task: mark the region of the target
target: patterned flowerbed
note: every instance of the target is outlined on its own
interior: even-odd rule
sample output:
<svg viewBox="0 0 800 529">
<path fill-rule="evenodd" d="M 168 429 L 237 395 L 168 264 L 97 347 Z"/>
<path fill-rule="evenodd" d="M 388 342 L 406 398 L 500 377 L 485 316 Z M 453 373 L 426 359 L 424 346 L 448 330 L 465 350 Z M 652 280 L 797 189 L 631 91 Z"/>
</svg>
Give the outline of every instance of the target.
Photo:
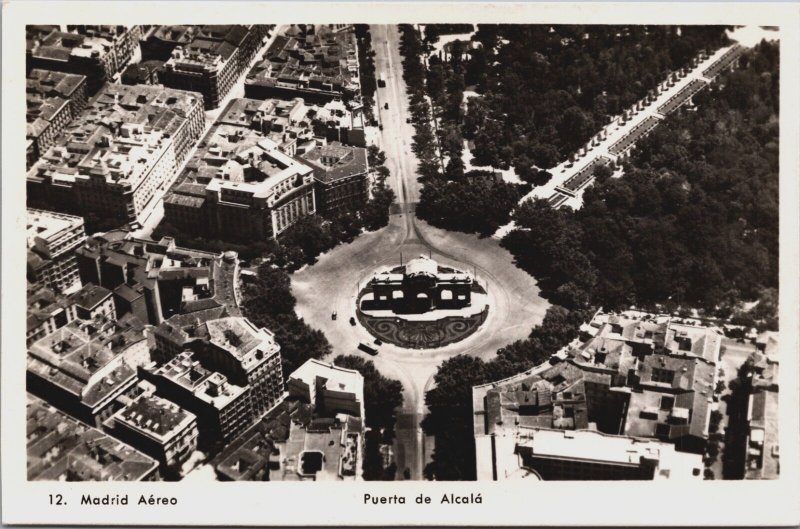
<svg viewBox="0 0 800 529">
<path fill-rule="evenodd" d="M 417 321 L 407 320 L 392 316 L 372 316 L 357 310 L 358 319 L 363 326 L 374 336 L 385 342 L 406 348 L 423 349 L 439 348 L 464 339 L 475 332 L 486 320 L 489 308 L 487 304 L 480 313 L 465 317 L 451 316 L 433 321 Z"/>
</svg>

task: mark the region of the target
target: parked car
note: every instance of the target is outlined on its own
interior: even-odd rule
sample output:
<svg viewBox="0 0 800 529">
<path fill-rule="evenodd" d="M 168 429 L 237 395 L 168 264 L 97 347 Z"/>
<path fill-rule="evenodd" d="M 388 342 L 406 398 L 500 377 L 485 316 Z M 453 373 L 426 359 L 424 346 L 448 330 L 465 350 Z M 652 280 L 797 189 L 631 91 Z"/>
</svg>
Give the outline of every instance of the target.
<svg viewBox="0 0 800 529">
<path fill-rule="evenodd" d="M 333 320 L 337 320 L 337 312 L 335 311 L 333 311 L 331 315 L 331 319 Z"/>
<path fill-rule="evenodd" d="M 387 111 L 389 107 L 388 102 L 384 104 L 384 109 L 387 109 Z"/>
<path fill-rule="evenodd" d="M 360 342 L 358 346 L 358 349 L 367 353 L 373 356 L 377 355 L 378 353 L 378 349 L 364 342 Z"/>
<path fill-rule="evenodd" d="M 374 341 L 375 344 L 380 346 L 381 345 L 383 344 L 382 340 L 381 340 L 378 338 L 377 337 Z"/>
<path fill-rule="evenodd" d="M 355 326 L 356 324 L 355 318 L 353 317 L 351 317 L 349 321 L 350 325 Z"/>
</svg>

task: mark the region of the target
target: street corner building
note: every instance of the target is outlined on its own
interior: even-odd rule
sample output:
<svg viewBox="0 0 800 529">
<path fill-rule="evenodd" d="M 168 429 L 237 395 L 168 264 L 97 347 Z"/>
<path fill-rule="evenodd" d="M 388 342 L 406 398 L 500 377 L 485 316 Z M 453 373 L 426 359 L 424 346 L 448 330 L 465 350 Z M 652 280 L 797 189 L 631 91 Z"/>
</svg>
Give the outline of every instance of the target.
<svg viewBox="0 0 800 529">
<path fill-rule="evenodd" d="M 27 279 L 32 283 L 36 283 L 59 292 L 69 293 L 80 287 L 81 283 L 75 252 L 86 240 L 83 217 L 50 211 L 28 208 L 26 218 L 27 268 Z"/>
<path fill-rule="evenodd" d="M 362 479 L 364 435 L 364 378 L 359 372 L 312 359 L 306 362 L 288 377 L 287 391 L 282 400 L 259 421 L 236 439 L 212 462 L 219 479 L 237 481 L 351 481 Z"/>
<path fill-rule="evenodd" d="M 216 451 L 228 443 L 278 402 L 283 394 L 280 348 L 270 331 L 255 326 L 244 317 L 214 317 L 189 313 L 172 317 L 157 327 L 154 332 L 156 345 L 152 363 L 140 369 L 142 377 L 155 385 L 159 393 L 197 415 L 200 429 L 200 446 L 205 450 Z"/>
<path fill-rule="evenodd" d="M 30 169 L 27 176 L 28 206 L 79 215 L 92 221 L 141 222 L 152 206 L 158 192 L 165 191 L 173 181 L 176 171 L 203 130 L 205 118 L 201 99 L 197 94 L 151 86 L 132 86 L 107 84 L 101 92 L 64 131 L 59 138 Z"/>
<path fill-rule="evenodd" d="M 671 317 L 638 313 L 615 314 L 598 312 L 591 321 L 582 326 L 580 336 L 541 365 L 507 379 L 472 388 L 478 479 L 501 480 L 528 477 L 549 480 L 583 479 L 587 480 L 703 478 L 703 455 L 709 434 L 709 419 L 713 402 L 720 351 L 721 333 L 720 329 L 680 321 Z"/>
<path fill-rule="evenodd" d="M 245 85 L 245 96 L 258 99 L 300 97 L 311 103 L 323 104 L 336 99 L 352 99 L 360 95 L 360 86 L 356 38 L 351 25 L 343 24 L 330 26 L 317 24 L 300 24 L 289 27 L 282 35 L 277 36 L 264 55 L 249 72 Z"/>
<path fill-rule="evenodd" d="M 141 45 L 144 57 L 164 60 L 163 66 L 158 69 L 158 79 L 166 87 L 202 93 L 205 109 L 215 109 L 230 91 L 270 35 L 270 25 L 248 25 L 159 26 L 150 31 Z"/>
<path fill-rule="evenodd" d="M 28 25 L 26 29 L 26 70 L 38 69 L 69 73 L 85 76 L 87 80 L 87 90 L 90 95 L 95 94 L 106 82 L 116 80 L 137 52 L 142 35 L 140 26 L 102 25 L 69 25 L 65 26 L 45 25 Z"/>
<path fill-rule="evenodd" d="M 318 213 L 330 217 L 346 211 L 356 211 L 367 202 L 368 170 L 366 150 L 358 145 L 363 143 L 363 128 L 360 114 L 334 102 L 322 106 L 308 105 L 301 99 L 295 98 L 289 101 L 244 99 L 233 99 L 222 111 L 217 121 L 201 140 L 196 151 L 164 200 L 165 222 L 178 231 L 195 236 L 238 243 L 261 242 L 275 238 L 303 218 Z M 347 146 L 334 138 L 342 138 L 356 144 Z"/>
</svg>

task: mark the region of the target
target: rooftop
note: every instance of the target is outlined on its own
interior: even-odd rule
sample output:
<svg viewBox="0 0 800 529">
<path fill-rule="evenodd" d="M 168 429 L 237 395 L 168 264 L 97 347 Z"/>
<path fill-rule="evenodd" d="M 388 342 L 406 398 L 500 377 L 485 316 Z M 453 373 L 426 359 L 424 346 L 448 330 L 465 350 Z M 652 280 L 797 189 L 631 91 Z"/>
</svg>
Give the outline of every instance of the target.
<svg viewBox="0 0 800 529">
<path fill-rule="evenodd" d="M 580 336 L 562 350 L 554 353 L 551 361 L 507 379 L 473 388 L 474 431 L 476 435 L 489 434 L 515 435 L 525 426 L 567 429 L 596 428 L 603 432 L 673 441 L 686 437 L 707 438 L 709 417 L 717 370 L 714 361 L 718 356 L 719 335 L 715 329 L 675 322 L 668 316 L 599 313 L 582 327 Z M 624 402 L 624 406 L 610 404 Z"/>
<path fill-rule="evenodd" d="M 205 369 L 194 357 L 192 351 L 184 351 L 165 364 L 156 369 L 155 373 L 168 379 L 191 392 L 198 398 L 210 404 L 220 410 L 238 398 L 245 392 L 246 388 L 231 384 L 223 374 Z"/>
<path fill-rule="evenodd" d="M 90 283 L 85 285 L 78 291 L 69 296 L 69 300 L 80 307 L 89 310 L 93 309 L 102 302 L 111 297 L 112 293 L 111 291 L 101 286 Z"/>
<path fill-rule="evenodd" d="M 270 470 L 270 481 L 311 479 L 319 481 L 347 479 L 358 479 L 357 473 L 360 466 L 360 440 L 362 433 L 362 425 L 361 420 L 348 416 L 333 418 L 312 418 L 306 423 L 294 420 L 288 424 L 289 434 L 285 442 L 276 444 L 280 454 L 280 468 Z"/>
<path fill-rule="evenodd" d="M 239 195 L 244 194 L 261 199 L 273 201 L 290 192 L 312 174 L 312 169 L 281 150 L 288 140 L 285 133 L 277 136 L 272 133 L 217 121 L 200 142 L 196 151 L 168 196 L 181 195 L 199 198 L 195 190 L 187 185 L 203 185 L 207 192 L 224 194 L 223 200 L 236 201 Z"/>
<path fill-rule="evenodd" d="M 329 182 L 366 173 L 368 169 L 366 148 L 347 146 L 337 142 L 333 142 L 315 148 L 302 155 L 302 159 L 310 163 L 314 168 L 314 175 L 317 180 L 324 182 Z"/>
<path fill-rule="evenodd" d="M 158 463 L 130 446 L 104 434 L 100 431 L 77 422 L 54 409 L 40 400 L 28 395 L 27 412 L 27 473 L 30 480 L 107 481 L 137 481 L 152 475 L 156 470 Z"/>
<path fill-rule="evenodd" d="M 86 78 L 80 75 L 38 69 L 34 69 L 29 72 L 26 82 L 26 114 L 27 126 L 26 137 L 31 138 L 38 137 L 49 124 L 49 122 L 66 104 Z"/>
<path fill-rule="evenodd" d="M 751 396 L 751 409 L 750 432 L 748 438 L 748 450 L 746 476 L 750 479 L 776 479 L 779 475 L 779 450 L 778 403 L 779 393 L 775 391 L 758 391 Z"/>
<path fill-rule="evenodd" d="M 177 44 L 170 58 L 165 64 L 165 68 L 169 69 L 194 71 L 198 68 L 218 70 L 231 58 L 238 46 L 241 46 L 252 26 L 232 25 L 196 25 L 194 26 L 165 26 L 156 31 L 156 37 L 162 40 L 173 42 Z"/>
<path fill-rule="evenodd" d="M 312 387 L 315 385 L 318 377 L 325 379 L 323 385 L 326 389 L 357 394 L 356 395 L 363 399 L 363 388 L 364 382 L 363 377 L 358 371 L 344 368 L 314 359 L 309 359 L 289 376 L 290 378 L 300 380 Z"/>
<path fill-rule="evenodd" d="M 198 94 L 154 86 L 141 85 L 131 86 L 108 83 L 100 93 L 65 130 L 59 139 L 28 172 L 28 179 L 47 179 L 65 184 L 73 183 L 76 178 L 87 178 L 91 175 L 104 177 L 108 181 L 135 186 L 155 162 L 158 154 L 165 149 L 178 129 L 182 126 L 192 109 L 203 105 Z"/>
<path fill-rule="evenodd" d="M 528 452 L 540 457 L 589 461 L 607 464 L 628 466 L 651 465 L 655 468 L 653 479 L 684 479 L 703 480 L 703 464 L 701 455 L 678 452 L 672 444 L 630 437 L 610 435 L 588 430 L 567 431 L 551 429 L 529 428 L 521 428 L 516 447 L 517 452 Z M 499 457 L 514 457 L 510 454 L 503 454 Z"/>
<path fill-rule="evenodd" d="M 235 259 L 226 259 L 224 255 L 179 247 L 171 237 L 165 237 L 158 241 L 136 238 L 127 233 L 121 235 L 112 232 L 93 236 L 76 252 L 80 255 L 125 268 L 130 273 L 129 288 L 139 293 L 145 288 L 153 288 L 156 282 L 168 282 L 181 288 L 161 289 L 162 316 L 169 318 L 176 314 L 192 313 L 218 307 L 225 307 L 229 314 L 239 315 L 234 288 Z M 191 289 L 191 295 L 186 295 L 184 288 Z"/>
<path fill-rule="evenodd" d="M 183 431 L 196 419 L 193 414 L 180 408 L 169 401 L 154 395 L 142 394 L 134 401 L 116 413 L 114 417 L 115 421 L 126 425 L 164 442 Z"/>
<path fill-rule="evenodd" d="M 82 231 L 84 222 L 83 217 L 45 210 L 28 208 L 26 218 L 26 238 L 28 248 L 34 246 L 37 240 L 49 241 L 66 234 L 73 230 Z"/>
<path fill-rule="evenodd" d="M 284 35 L 277 36 L 264 55 L 249 72 L 246 84 L 288 86 L 311 90 L 341 94 L 345 89 L 358 90 L 358 66 L 355 33 L 351 30 L 336 32 L 326 25 L 293 25 L 285 31 Z"/>
<path fill-rule="evenodd" d="M 114 322 L 100 322 L 75 320 L 35 342 L 28 349 L 27 370 L 78 396 L 87 406 L 93 406 L 120 388 L 134 382 L 136 377 L 135 365 L 123 353 L 133 345 L 145 340 L 142 323 L 132 317 Z"/>
<path fill-rule="evenodd" d="M 449 267 L 443 266 L 428 256 L 421 255 L 416 258 L 409 260 L 405 265 L 399 266 L 389 266 L 375 272 L 372 281 L 379 282 L 397 282 L 401 281 L 406 277 L 426 277 L 435 278 L 440 281 L 446 281 L 463 282 L 468 283 L 472 282 L 472 276 L 464 271 Z"/>
<path fill-rule="evenodd" d="M 62 296 L 58 296 L 49 288 L 42 287 L 28 293 L 27 302 L 27 330 L 31 331 L 60 312 L 66 310 L 69 305 L 68 300 Z"/>
</svg>

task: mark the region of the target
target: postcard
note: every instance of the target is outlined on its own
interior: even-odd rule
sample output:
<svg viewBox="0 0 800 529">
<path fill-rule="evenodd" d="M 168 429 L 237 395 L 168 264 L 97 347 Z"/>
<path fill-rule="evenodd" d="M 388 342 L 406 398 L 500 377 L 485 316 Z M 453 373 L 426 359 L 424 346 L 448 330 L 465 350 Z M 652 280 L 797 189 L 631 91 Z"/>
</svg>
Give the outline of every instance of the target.
<svg viewBox="0 0 800 529">
<path fill-rule="evenodd" d="M 800 523 L 798 337 L 798 93 L 800 7 L 786 4 L 508 3 L 11 2 L 3 5 L 2 506 L 4 523 L 62 525 L 792 525 Z"/>
</svg>

